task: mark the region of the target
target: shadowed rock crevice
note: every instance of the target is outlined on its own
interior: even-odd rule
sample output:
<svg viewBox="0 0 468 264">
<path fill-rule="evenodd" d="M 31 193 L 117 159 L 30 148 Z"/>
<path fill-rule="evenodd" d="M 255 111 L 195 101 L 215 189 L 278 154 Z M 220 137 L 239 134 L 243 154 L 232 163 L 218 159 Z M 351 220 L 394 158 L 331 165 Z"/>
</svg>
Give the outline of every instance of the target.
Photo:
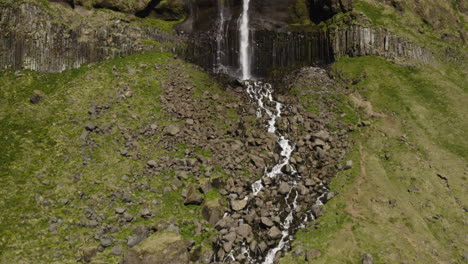
<svg viewBox="0 0 468 264">
<path fill-rule="evenodd" d="M 342 12 L 346 12 L 352 10 L 353 0 L 309 0 L 309 4 L 310 18 L 313 22 L 317 24 L 328 19 L 332 17 L 336 14 Z"/>
</svg>

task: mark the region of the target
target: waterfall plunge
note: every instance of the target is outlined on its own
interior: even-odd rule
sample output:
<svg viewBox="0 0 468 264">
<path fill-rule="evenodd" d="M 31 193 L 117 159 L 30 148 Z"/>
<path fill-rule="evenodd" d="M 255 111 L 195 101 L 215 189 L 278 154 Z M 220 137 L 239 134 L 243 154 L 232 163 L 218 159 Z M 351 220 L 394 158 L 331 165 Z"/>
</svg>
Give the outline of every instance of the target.
<svg viewBox="0 0 468 264">
<path fill-rule="evenodd" d="M 249 18 L 248 13 L 250 0 L 243 0 L 243 10 L 241 18 L 239 30 L 240 32 L 240 64 L 242 75 L 242 80 L 246 80 L 251 79 L 250 64 L 249 44 L 250 40 L 249 33 Z"/>
</svg>

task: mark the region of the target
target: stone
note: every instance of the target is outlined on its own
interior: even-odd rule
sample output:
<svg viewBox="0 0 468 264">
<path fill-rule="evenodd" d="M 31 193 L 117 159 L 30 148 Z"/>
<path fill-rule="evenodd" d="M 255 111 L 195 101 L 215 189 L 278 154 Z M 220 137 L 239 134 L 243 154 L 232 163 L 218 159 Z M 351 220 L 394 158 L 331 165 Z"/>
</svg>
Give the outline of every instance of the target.
<svg viewBox="0 0 468 264">
<path fill-rule="evenodd" d="M 122 214 L 126 212 L 126 208 L 120 207 L 116 207 L 118 208 L 115 208 L 114 212 L 117 214 Z"/>
<path fill-rule="evenodd" d="M 175 136 L 180 132 L 180 127 L 178 125 L 172 124 L 168 126 L 167 126 L 165 130 L 165 133 L 166 135 Z"/>
<path fill-rule="evenodd" d="M 30 103 L 34 104 L 38 104 L 40 102 L 46 97 L 45 93 L 39 90 L 34 90 L 31 98 L 30 99 Z"/>
<path fill-rule="evenodd" d="M 304 255 L 304 250 L 300 248 L 296 249 L 292 252 L 293 256 L 298 257 Z"/>
<path fill-rule="evenodd" d="M 139 235 L 132 235 L 127 238 L 127 245 L 130 249 L 131 248 L 135 246 L 143 240 L 146 238 Z"/>
<path fill-rule="evenodd" d="M 165 229 L 167 230 L 178 234 L 180 233 L 180 229 L 177 225 L 171 224 Z"/>
<path fill-rule="evenodd" d="M 88 223 L 88 227 L 91 228 L 95 228 L 100 224 L 95 220 L 90 220 Z"/>
<path fill-rule="evenodd" d="M 158 165 L 158 163 L 154 160 L 151 160 L 147 161 L 147 166 L 151 168 L 157 167 Z"/>
<path fill-rule="evenodd" d="M 223 206 L 220 205 L 220 199 L 216 199 L 208 201 L 204 204 L 204 205 L 202 209 L 202 215 L 205 220 L 210 224 L 214 226 L 218 221 L 222 219 L 224 212 Z"/>
<path fill-rule="evenodd" d="M 122 255 L 123 251 L 123 247 L 120 245 L 116 245 L 118 246 L 113 247 L 110 252 L 110 254 L 118 256 Z"/>
<path fill-rule="evenodd" d="M 127 212 L 126 211 L 123 215 L 123 219 L 127 222 L 130 222 L 134 219 L 133 215 Z"/>
<path fill-rule="evenodd" d="M 315 147 L 319 147 L 323 148 L 326 144 L 323 140 L 317 138 L 317 139 L 314 140 L 313 145 Z"/>
<path fill-rule="evenodd" d="M 240 224 L 237 230 L 237 234 L 244 238 L 250 237 L 252 234 L 252 227 L 250 225 L 246 224 Z"/>
<path fill-rule="evenodd" d="M 186 200 L 185 198 L 184 205 L 200 205 L 203 203 L 204 199 L 202 195 L 192 186 L 188 189 Z"/>
<path fill-rule="evenodd" d="M 80 254 L 81 252 L 81 257 L 84 263 L 88 263 L 92 261 L 92 259 L 97 253 L 97 248 L 95 247 L 84 247 L 83 249 L 82 247 Z"/>
<path fill-rule="evenodd" d="M 317 183 L 312 179 L 309 178 L 305 180 L 305 186 L 310 187 L 315 185 Z"/>
<path fill-rule="evenodd" d="M 311 210 L 315 217 L 319 217 L 323 215 L 323 207 L 319 205 L 313 205 L 311 209 Z"/>
<path fill-rule="evenodd" d="M 245 200 L 231 200 L 231 206 L 232 210 L 236 211 L 240 211 L 244 209 L 247 205 L 248 204 L 248 200 L 243 199 Z"/>
<path fill-rule="evenodd" d="M 58 225 L 54 223 L 53 223 L 49 225 L 48 231 L 51 233 L 56 234 L 58 231 Z"/>
<path fill-rule="evenodd" d="M 271 219 L 267 217 L 261 217 L 261 223 L 267 227 L 272 227 L 274 225 L 273 221 L 269 220 Z"/>
<path fill-rule="evenodd" d="M 223 243 L 223 250 L 227 253 L 231 251 L 232 250 L 233 242 L 231 241 L 227 241 Z"/>
<path fill-rule="evenodd" d="M 111 246 L 113 243 L 112 239 L 110 237 L 104 236 L 105 237 L 101 237 L 100 241 L 100 245 L 105 248 Z"/>
<path fill-rule="evenodd" d="M 353 164 L 353 161 L 352 160 L 348 160 L 346 163 L 345 167 L 344 165 L 344 170 L 348 170 L 352 168 Z"/>
<path fill-rule="evenodd" d="M 291 189 L 290 185 L 288 183 L 284 182 L 282 182 L 279 187 L 278 190 L 279 193 L 284 195 L 285 194 L 289 193 Z"/>
<path fill-rule="evenodd" d="M 362 260 L 362 264 L 372 264 L 374 263 L 373 258 L 371 254 L 366 253 L 364 254 L 363 255 Z"/>
<path fill-rule="evenodd" d="M 189 253 L 187 250 L 187 244 L 184 240 L 181 235 L 168 231 L 163 231 L 155 233 L 131 249 L 124 257 L 123 264 L 189 264 Z"/>
<path fill-rule="evenodd" d="M 257 168 L 261 168 L 262 169 L 266 167 L 264 159 L 256 155 L 250 154 L 252 155 L 249 155 L 250 158 L 252 162 Z"/>
<path fill-rule="evenodd" d="M 282 233 L 280 229 L 277 227 L 275 226 L 271 228 L 268 232 L 268 236 L 270 239 L 274 239 L 274 240 L 278 239 L 282 237 Z"/>
<path fill-rule="evenodd" d="M 169 225 L 169 223 L 163 220 L 157 220 L 159 221 L 155 221 L 157 222 L 153 224 L 151 228 L 155 231 L 161 231 L 167 229 L 167 228 Z"/>
<path fill-rule="evenodd" d="M 324 130 L 322 130 L 318 132 L 312 135 L 314 136 L 312 137 L 320 139 L 324 141 L 330 141 L 330 136 L 328 132 Z"/>
<path fill-rule="evenodd" d="M 310 249 L 306 251 L 305 260 L 309 262 L 310 262 L 317 258 L 321 255 L 321 252 L 317 249 Z"/>
<path fill-rule="evenodd" d="M 97 128 L 96 125 L 95 125 L 92 123 L 88 123 L 85 125 L 85 129 L 88 131 L 92 131 L 96 129 Z"/>
<path fill-rule="evenodd" d="M 146 219 L 150 219 L 152 216 L 152 212 L 147 208 L 145 208 L 140 211 L 140 216 Z"/>
</svg>

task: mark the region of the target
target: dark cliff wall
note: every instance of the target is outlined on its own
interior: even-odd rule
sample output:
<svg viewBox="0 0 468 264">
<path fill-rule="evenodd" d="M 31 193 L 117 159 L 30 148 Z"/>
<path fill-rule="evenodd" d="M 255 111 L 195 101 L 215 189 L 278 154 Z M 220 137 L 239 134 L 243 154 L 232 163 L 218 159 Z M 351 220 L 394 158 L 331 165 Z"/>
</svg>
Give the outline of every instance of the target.
<svg viewBox="0 0 468 264">
<path fill-rule="evenodd" d="M 85 63 L 95 62 L 114 57 L 128 55 L 138 52 L 152 50 L 170 50 L 181 41 L 173 35 L 155 28 L 138 26 L 119 20 L 103 23 L 96 26 L 84 23 L 69 24 L 65 21 L 57 22 L 58 18 L 41 7 L 31 3 L 26 3 L 15 7 L 0 7 L 0 69 L 28 69 L 47 72 L 59 72 L 67 69 L 76 68 Z M 154 45 L 143 40 L 157 41 L 161 43 L 171 43 L 171 45 Z"/>
<path fill-rule="evenodd" d="M 329 31 L 301 32 L 279 32 L 262 30 L 252 31 L 251 35 L 253 40 L 252 49 L 253 58 L 252 65 L 253 75 L 259 77 L 271 76 L 273 74 L 282 74 L 288 71 L 301 66 L 330 63 L 343 56 L 361 56 L 374 55 L 392 59 L 404 59 L 425 64 L 433 61 L 432 53 L 417 45 L 384 29 L 359 26 L 350 26 L 350 27 Z M 208 70 L 212 70 L 213 66 L 216 62 L 217 46 L 214 32 L 192 34 L 185 54 L 187 59 L 203 67 Z M 223 42 L 222 49 L 223 58 L 222 63 L 228 68 L 230 73 L 235 75 L 238 68 L 238 55 L 239 45 L 238 32 L 234 29 L 230 29 L 226 34 L 227 39 Z"/>
<path fill-rule="evenodd" d="M 259 77 L 264 77 L 283 73 L 301 66 L 330 63 L 342 56 L 358 56 L 375 55 L 393 59 L 407 59 L 422 63 L 429 63 L 433 57 L 430 52 L 387 30 L 356 25 L 352 26 L 347 25 L 331 30 L 320 30 L 319 26 L 314 26 L 312 31 L 305 31 L 288 23 L 294 22 L 294 8 L 299 3 L 307 3 L 306 7 L 310 9 L 311 15 L 315 12 L 320 13 L 315 19 L 327 19 L 337 13 L 349 11 L 352 7 L 352 0 L 295 0 L 251 0 L 249 13 L 251 33 L 251 45 L 252 75 Z M 188 20 L 179 27 L 189 35 L 189 40 L 185 55 L 187 59 L 211 71 L 221 70 L 230 75 L 239 75 L 239 41 L 238 22 L 241 11 L 242 0 L 198 0 L 192 2 L 191 13 Z M 223 20 L 219 15 L 223 11 Z"/>
<path fill-rule="evenodd" d="M 239 68 L 239 42 L 238 21 L 241 0 L 205 0 L 194 2 L 193 13 L 181 27 L 191 28 L 183 38 L 151 27 L 145 27 L 117 19 L 104 23 L 89 23 L 85 20 L 71 24 L 66 21 L 59 22 L 57 17 L 37 5 L 29 3 L 16 6 L 0 8 L 0 69 L 29 69 L 50 72 L 58 72 L 88 63 L 148 50 L 166 50 L 178 52 L 190 61 L 199 65 L 210 71 L 217 71 L 216 66 L 221 63 L 224 71 L 235 76 Z M 432 62 L 432 54 L 420 47 L 384 29 L 355 26 L 350 26 L 331 31 L 297 32 L 289 32 L 283 28 L 276 29 L 252 27 L 251 38 L 252 69 L 254 76 L 262 77 L 280 74 L 301 66 L 329 63 L 344 55 L 353 56 L 376 55 L 393 59 L 408 59 L 423 63 Z M 224 15 L 223 34 L 219 35 L 219 17 L 218 1 L 225 3 Z M 150 44 L 157 41 L 158 46 Z M 76 12 L 71 9 L 67 12 Z"/>
</svg>

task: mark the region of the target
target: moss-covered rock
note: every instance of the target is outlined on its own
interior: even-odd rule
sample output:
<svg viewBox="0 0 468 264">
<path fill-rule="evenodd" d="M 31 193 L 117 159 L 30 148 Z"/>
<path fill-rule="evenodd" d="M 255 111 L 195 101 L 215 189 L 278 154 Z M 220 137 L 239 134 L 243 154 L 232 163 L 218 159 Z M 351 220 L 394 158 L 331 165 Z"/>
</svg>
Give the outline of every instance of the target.
<svg viewBox="0 0 468 264">
<path fill-rule="evenodd" d="M 181 235 L 167 231 L 162 231 L 154 234 L 129 251 L 125 257 L 123 263 L 126 264 L 181 264 L 189 262 L 189 254 L 187 250 L 187 245 Z"/>
<path fill-rule="evenodd" d="M 118 11 L 129 13 L 134 13 L 142 10 L 146 8 L 151 1 L 152 0 L 74 0 L 74 4 L 83 6 L 88 7 L 94 7 L 105 8 Z"/>
<path fill-rule="evenodd" d="M 185 9 L 183 0 L 162 0 L 156 7 L 152 13 L 151 14 L 157 18 L 169 21 L 177 21 L 183 19 L 186 15 L 186 11 Z"/>
</svg>

